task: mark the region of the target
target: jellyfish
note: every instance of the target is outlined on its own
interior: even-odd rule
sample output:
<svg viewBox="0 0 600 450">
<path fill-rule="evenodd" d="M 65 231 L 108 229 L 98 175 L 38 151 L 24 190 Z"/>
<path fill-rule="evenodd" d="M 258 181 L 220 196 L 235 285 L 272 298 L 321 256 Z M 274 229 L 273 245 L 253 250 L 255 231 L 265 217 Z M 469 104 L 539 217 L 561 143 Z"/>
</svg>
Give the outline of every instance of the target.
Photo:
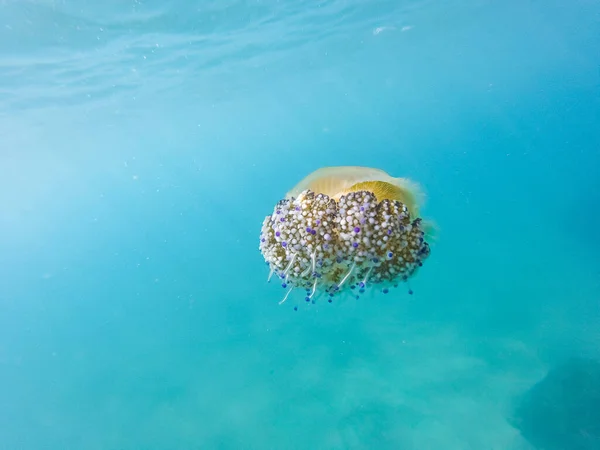
<svg viewBox="0 0 600 450">
<path fill-rule="evenodd" d="M 349 294 L 357 298 L 368 289 L 377 290 L 385 294 L 412 278 L 430 254 L 430 245 L 427 241 L 433 225 L 419 216 L 419 207 L 424 200 L 419 185 L 405 178 L 394 178 L 382 170 L 364 167 L 345 166 L 321 168 L 310 174 L 293 187 L 275 206 L 272 213 L 265 217 L 261 227 L 259 249 L 270 269 L 268 281 L 276 277 L 285 291 L 280 304 L 285 302 L 294 291 L 301 291 L 307 303 L 314 303 L 318 297 L 325 297 L 330 304 L 338 295 Z"/>
</svg>

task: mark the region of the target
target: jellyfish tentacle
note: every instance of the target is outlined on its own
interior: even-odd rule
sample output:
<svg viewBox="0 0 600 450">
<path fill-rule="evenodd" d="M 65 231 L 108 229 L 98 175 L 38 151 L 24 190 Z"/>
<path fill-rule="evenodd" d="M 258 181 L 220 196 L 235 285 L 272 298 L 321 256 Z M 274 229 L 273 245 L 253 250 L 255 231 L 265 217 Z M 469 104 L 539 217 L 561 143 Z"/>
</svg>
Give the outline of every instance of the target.
<svg viewBox="0 0 600 450">
<path fill-rule="evenodd" d="M 309 296 L 307 297 L 311 300 L 314 295 L 316 290 L 318 279 L 318 277 L 315 277 L 314 282 L 312 288 L 312 290 Z"/>
<path fill-rule="evenodd" d="M 373 268 L 373 266 L 371 265 L 368 270 L 364 278 L 360 283 L 360 288 L 365 288 L 370 275 Z"/>
<path fill-rule="evenodd" d="M 347 274 L 345 275 L 339 284 L 337 284 L 337 288 L 340 289 L 352 273 L 356 265 L 356 262 L 354 262 L 351 267 Z"/>
<path fill-rule="evenodd" d="M 289 263 L 288 264 L 283 273 L 287 276 L 288 273 L 294 262 L 296 257 L 296 253 L 293 253 Z"/>
<path fill-rule="evenodd" d="M 290 294 L 294 289 L 293 285 L 287 292 L 284 297 L 279 303 L 279 305 L 283 304 L 288 298 Z"/>
<path fill-rule="evenodd" d="M 309 275 L 311 271 L 312 265 L 309 264 L 305 271 L 300 274 L 300 277 L 303 278 Z"/>
</svg>

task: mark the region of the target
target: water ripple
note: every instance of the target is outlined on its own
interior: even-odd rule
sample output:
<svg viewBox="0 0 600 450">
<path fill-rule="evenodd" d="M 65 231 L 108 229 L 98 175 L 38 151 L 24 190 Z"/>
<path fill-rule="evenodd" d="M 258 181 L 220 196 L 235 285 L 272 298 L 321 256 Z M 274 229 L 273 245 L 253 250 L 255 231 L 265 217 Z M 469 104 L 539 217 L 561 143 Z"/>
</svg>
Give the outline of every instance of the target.
<svg viewBox="0 0 600 450">
<path fill-rule="evenodd" d="M 332 0 L 309 4 L 298 1 L 267 1 L 252 3 L 237 0 L 192 2 L 177 1 L 119 2 L 115 0 L 77 7 L 63 1 L 5 1 L 0 6 L 0 104 L 2 108 L 26 108 L 36 105 L 69 105 L 130 93 L 152 84 L 157 90 L 166 89 L 199 77 L 206 83 L 223 83 L 225 76 L 272 65 L 287 66 L 304 55 L 317 54 L 326 44 L 362 37 L 369 38 L 374 27 L 393 22 L 402 23 L 414 8 L 423 7 L 423 2 L 408 2 L 399 7 L 397 2 L 386 1 Z"/>
</svg>

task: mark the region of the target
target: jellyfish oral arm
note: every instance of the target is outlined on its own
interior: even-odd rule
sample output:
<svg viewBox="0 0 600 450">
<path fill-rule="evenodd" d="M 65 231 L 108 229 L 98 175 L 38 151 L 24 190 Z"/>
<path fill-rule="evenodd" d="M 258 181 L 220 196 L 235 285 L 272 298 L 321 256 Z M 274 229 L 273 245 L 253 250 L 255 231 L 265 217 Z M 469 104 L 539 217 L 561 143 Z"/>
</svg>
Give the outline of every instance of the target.
<svg viewBox="0 0 600 450">
<path fill-rule="evenodd" d="M 413 216 L 414 211 L 397 198 L 402 198 L 396 186 L 387 185 L 382 181 L 372 182 L 361 182 L 360 186 L 352 185 L 346 192 L 334 198 L 322 193 L 304 190 L 295 197 L 280 199 L 270 216 L 265 217 L 261 231 L 259 248 L 270 268 L 268 280 L 275 274 L 282 278 L 282 288 L 289 288 L 280 303 L 284 303 L 295 289 L 306 290 L 306 302 L 313 302 L 319 292 L 328 293 L 330 303 L 331 298 L 357 288 L 362 295 L 367 285 L 388 294 L 390 286 L 397 287 L 400 282 L 405 282 L 416 273 L 430 253 L 421 218 Z"/>
</svg>

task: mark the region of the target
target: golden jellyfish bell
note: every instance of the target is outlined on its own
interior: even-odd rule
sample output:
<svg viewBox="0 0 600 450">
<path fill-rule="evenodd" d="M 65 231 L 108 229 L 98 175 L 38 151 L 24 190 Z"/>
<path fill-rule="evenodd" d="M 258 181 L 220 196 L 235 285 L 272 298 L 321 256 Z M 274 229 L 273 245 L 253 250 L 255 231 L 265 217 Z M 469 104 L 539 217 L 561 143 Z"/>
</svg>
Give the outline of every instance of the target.
<svg viewBox="0 0 600 450">
<path fill-rule="evenodd" d="M 407 206 L 412 216 L 418 216 L 418 205 L 423 203 L 424 196 L 420 188 L 417 184 L 405 178 L 394 178 L 382 170 L 378 169 L 356 166 L 338 166 L 321 168 L 313 172 L 306 177 L 287 193 L 286 198 L 298 197 L 302 192 L 306 190 L 327 195 L 337 201 L 345 194 L 362 190 L 374 193 L 379 201 L 387 199 L 400 201 Z"/>
<path fill-rule="evenodd" d="M 370 285 L 377 286 L 384 293 L 413 276 L 431 251 L 426 240 L 428 227 L 419 216 L 419 207 L 425 199 L 419 186 L 406 178 L 396 178 L 379 169 L 353 166 L 321 168 L 310 174 L 293 187 L 276 205 L 272 214 L 263 221 L 259 248 L 271 270 L 269 280 L 276 274 L 287 291 L 281 303 L 285 301 L 294 289 L 306 290 L 305 300 L 312 304 L 320 294 L 325 295 L 330 303 L 337 294 L 348 292 L 357 297 Z"/>
</svg>

